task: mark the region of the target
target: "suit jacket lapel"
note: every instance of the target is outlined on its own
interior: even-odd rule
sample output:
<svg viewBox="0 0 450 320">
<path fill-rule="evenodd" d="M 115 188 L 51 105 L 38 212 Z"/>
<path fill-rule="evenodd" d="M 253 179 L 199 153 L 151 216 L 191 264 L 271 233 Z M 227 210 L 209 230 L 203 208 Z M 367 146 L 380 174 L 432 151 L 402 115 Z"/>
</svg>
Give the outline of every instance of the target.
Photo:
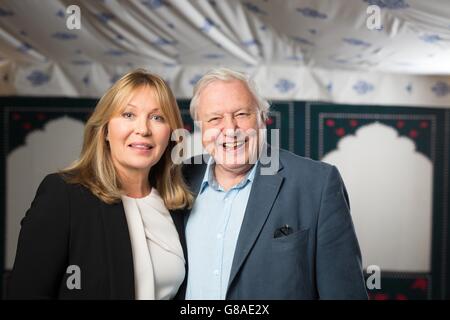
<svg viewBox="0 0 450 320">
<path fill-rule="evenodd" d="M 253 183 L 246 209 L 243 222 L 240 230 L 229 278 L 228 290 L 232 284 L 244 261 L 251 250 L 267 219 L 271 210 L 273 204 L 277 196 L 283 180 L 284 178 L 277 174 L 273 175 L 260 175 L 260 167 L 259 167 Z M 279 170 L 283 169 L 282 168 L 281 162 Z"/>
<path fill-rule="evenodd" d="M 171 210 L 170 213 L 175 226 L 179 236 L 181 245 L 184 253 L 185 260 L 187 261 L 187 256 L 186 241 L 185 236 L 184 221 L 184 217 L 186 213 L 187 209 L 181 209 L 177 210 Z"/>
<path fill-rule="evenodd" d="M 108 269 L 110 280 L 111 299 L 135 299 L 134 274 L 134 268 L 131 244 L 127 222 L 122 202 L 110 205 L 102 202 L 101 207 L 105 238 L 108 263 Z"/>
<path fill-rule="evenodd" d="M 185 217 L 188 213 L 188 209 L 182 209 L 170 211 L 173 220 L 177 231 L 179 235 L 180 241 L 182 247 L 185 260 L 185 277 L 182 283 L 179 288 L 177 293 L 174 298 L 174 300 L 184 300 L 185 296 L 186 288 L 187 284 L 188 264 L 188 260 L 186 243 L 185 230 L 185 224 L 184 226 Z"/>
</svg>

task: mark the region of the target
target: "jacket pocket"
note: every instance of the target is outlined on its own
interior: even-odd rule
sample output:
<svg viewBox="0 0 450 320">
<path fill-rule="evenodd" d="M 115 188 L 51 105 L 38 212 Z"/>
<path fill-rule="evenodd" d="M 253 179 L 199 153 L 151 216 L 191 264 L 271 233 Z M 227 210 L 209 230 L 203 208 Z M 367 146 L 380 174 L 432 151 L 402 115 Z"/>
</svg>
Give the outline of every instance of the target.
<svg viewBox="0 0 450 320">
<path fill-rule="evenodd" d="M 291 249 L 296 248 L 302 251 L 302 248 L 306 248 L 306 244 L 308 239 L 309 229 L 305 229 L 296 231 L 289 235 L 276 238 L 272 239 L 272 250 L 280 250 L 282 251 Z"/>
</svg>

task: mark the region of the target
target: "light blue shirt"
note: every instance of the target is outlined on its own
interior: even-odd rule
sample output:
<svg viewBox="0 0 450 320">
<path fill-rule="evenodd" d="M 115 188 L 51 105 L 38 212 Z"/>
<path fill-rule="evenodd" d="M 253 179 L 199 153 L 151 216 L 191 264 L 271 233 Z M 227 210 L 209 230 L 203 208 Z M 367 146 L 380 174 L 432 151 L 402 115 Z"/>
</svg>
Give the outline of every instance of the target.
<svg viewBox="0 0 450 320">
<path fill-rule="evenodd" d="M 225 299 L 235 250 L 239 233 L 244 216 L 257 165 L 256 163 L 244 179 L 236 185 L 226 191 L 217 183 L 214 173 L 215 162 L 210 158 L 198 195 L 189 217 L 186 228 L 186 237 L 188 253 L 188 278 L 186 294 L 186 299 L 200 299 L 205 300 L 210 299 L 221 300 Z"/>
</svg>

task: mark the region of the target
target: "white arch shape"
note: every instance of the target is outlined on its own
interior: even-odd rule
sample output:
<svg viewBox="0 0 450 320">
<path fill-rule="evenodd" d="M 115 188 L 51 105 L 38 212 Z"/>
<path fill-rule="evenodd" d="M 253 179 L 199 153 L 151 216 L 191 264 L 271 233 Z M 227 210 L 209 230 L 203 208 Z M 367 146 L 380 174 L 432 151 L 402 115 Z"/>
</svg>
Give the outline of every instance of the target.
<svg viewBox="0 0 450 320">
<path fill-rule="evenodd" d="M 344 137 L 339 143 L 337 149 L 325 155 L 322 160 L 337 166 L 343 177 L 349 193 L 352 215 L 362 253 L 364 267 L 377 264 L 383 271 L 425 272 L 430 271 L 431 265 L 432 200 L 433 164 L 425 155 L 416 151 L 414 142 L 406 137 L 400 137 L 395 129 L 389 126 L 376 122 L 359 128 L 354 135 Z"/>
<path fill-rule="evenodd" d="M 49 121 L 42 130 L 37 130 L 32 132 L 26 137 L 25 144 L 16 149 L 9 154 L 7 160 L 6 187 L 6 201 L 7 205 L 6 216 L 6 246 L 5 269 L 12 269 L 16 252 L 18 236 L 20 229 L 20 222 L 24 216 L 34 198 L 38 185 L 47 174 L 54 172 L 65 167 L 78 158 L 82 144 L 84 124 L 80 121 L 66 116 Z"/>
</svg>

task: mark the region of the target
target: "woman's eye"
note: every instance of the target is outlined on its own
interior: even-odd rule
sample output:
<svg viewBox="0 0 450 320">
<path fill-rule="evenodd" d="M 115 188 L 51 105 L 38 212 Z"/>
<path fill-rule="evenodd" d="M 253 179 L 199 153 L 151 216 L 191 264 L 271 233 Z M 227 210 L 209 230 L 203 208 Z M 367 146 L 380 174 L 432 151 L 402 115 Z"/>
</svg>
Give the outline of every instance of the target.
<svg viewBox="0 0 450 320">
<path fill-rule="evenodd" d="M 128 118 L 129 119 L 133 117 L 133 113 L 129 112 L 125 112 L 121 115 L 125 118 Z"/>
<path fill-rule="evenodd" d="M 164 118 L 162 116 L 158 115 L 152 115 L 151 118 L 152 119 L 156 121 L 163 122 L 164 120 Z"/>
</svg>

